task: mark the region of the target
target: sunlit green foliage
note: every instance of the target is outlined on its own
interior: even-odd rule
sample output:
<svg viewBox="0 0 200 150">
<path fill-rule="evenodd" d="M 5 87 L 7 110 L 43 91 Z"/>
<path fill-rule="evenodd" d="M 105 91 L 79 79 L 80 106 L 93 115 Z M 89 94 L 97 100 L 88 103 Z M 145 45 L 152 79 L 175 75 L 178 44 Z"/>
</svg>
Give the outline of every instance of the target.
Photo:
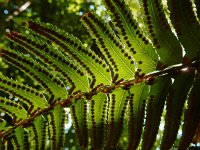
<svg viewBox="0 0 200 150">
<path fill-rule="evenodd" d="M 153 0 L 123 1 L 106 0 L 93 2 L 89 1 L 85 2 L 78 0 L 66 2 L 62 0 L 58 1 L 50 0 L 44 2 L 38 1 L 33 2 L 28 1 L 24 3 L 20 1 L 20 5 L 28 8 L 20 7 L 11 13 L 7 5 L 11 4 L 11 11 L 16 3 L 4 3 L 4 9 L 4 20 L 12 27 L 6 27 L 6 30 L 1 30 L 4 34 L 0 50 L 2 72 L 0 76 L 0 148 L 5 149 L 61 149 L 66 148 L 77 149 L 143 149 L 147 150 L 159 148 L 165 150 L 172 148 L 184 149 L 199 141 L 194 138 L 200 122 L 199 82 L 200 76 L 199 67 L 200 53 L 199 34 L 200 30 L 198 1 L 182 0 L 172 1 Z M 14 65 L 20 75 L 10 74 Z M 58 29 L 56 25 L 66 30 Z M 28 7 L 32 3 L 33 7 Z"/>
</svg>

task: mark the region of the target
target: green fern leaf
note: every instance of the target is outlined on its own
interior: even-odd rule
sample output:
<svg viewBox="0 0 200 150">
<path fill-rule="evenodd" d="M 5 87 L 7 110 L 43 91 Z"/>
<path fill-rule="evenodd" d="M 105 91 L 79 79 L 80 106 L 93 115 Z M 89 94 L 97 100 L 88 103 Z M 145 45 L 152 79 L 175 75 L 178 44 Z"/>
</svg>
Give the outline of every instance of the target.
<svg viewBox="0 0 200 150">
<path fill-rule="evenodd" d="M 88 120 L 87 112 L 88 108 L 87 107 L 87 103 L 85 99 L 81 99 L 77 101 L 76 104 L 73 104 L 70 109 L 71 111 L 71 113 L 73 121 L 73 125 L 74 125 L 79 144 L 81 148 L 86 149 L 88 145 L 88 127 L 87 123 L 88 125 L 87 118 Z"/>
<path fill-rule="evenodd" d="M 55 43 L 56 45 L 60 46 L 61 50 L 66 54 L 79 65 L 81 66 L 84 71 L 92 79 L 91 86 L 102 84 L 102 83 L 106 85 L 111 83 L 111 78 L 108 66 L 103 59 L 102 59 L 95 54 L 94 51 L 84 47 L 82 43 L 78 39 L 62 30 L 59 29 L 51 25 L 38 22 L 28 21 L 28 28 L 30 29 L 40 36 Z M 16 19 L 17 22 L 22 23 L 26 22 L 26 20 Z"/>
<path fill-rule="evenodd" d="M 31 149 L 35 149 L 40 150 L 46 149 L 47 133 L 47 124 L 45 118 L 42 116 L 37 117 L 34 121 L 33 124 L 30 128 L 32 129 L 33 135 L 33 141 L 31 141 Z"/>
<path fill-rule="evenodd" d="M 30 113 L 34 113 L 34 112 L 47 107 L 49 106 L 46 99 L 42 93 L 37 91 L 37 90 L 18 82 L 8 78 L 2 75 L 0 75 L 0 90 L 2 90 L 9 94 L 12 94 L 20 99 L 18 100 L 24 103 L 28 106 L 28 112 Z"/>
<path fill-rule="evenodd" d="M 195 139 L 198 131 L 200 114 L 200 105 L 199 96 L 200 80 L 199 73 L 200 43 L 199 0 L 167 0 L 168 7 L 171 12 L 169 20 L 165 10 L 163 0 L 138 0 L 138 5 L 141 4 L 141 18 L 145 19 L 141 23 L 135 19 L 129 7 L 124 0 L 103 0 L 104 3 L 113 20 L 109 20 L 110 16 L 106 16 L 107 22 L 92 12 L 87 13 L 82 16 L 81 21 L 88 30 L 91 36 L 96 42 L 100 50 L 100 55 L 88 48 L 78 39 L 72 35 L 50 24 L 24 19 L 14 19 L 17 23 L 24 26 L 26 31 L 21 33 L 13 32 L 8 33 L 6 37 L 20 48 L 20 52 L 9 48 L 0 49 L 0 55 L 4 60 L 18 68 L 40 85 L 41 91 L 0 75 L 0 90 L 5 94 L 10 94 L 19 99 L 19 103 L 0 96 L 0 111 L 7 114 L 0 119 L 0 150 L 9 148 L 22 150 L 33 149 L 65 149 L 65 127 L 66 115 L 64 107 L 69 107 L 73 123 L 79 144 L 78 149 L 142 149 L 147 150 L 152 149 L 157 139 L 161 117 L 165 117 L 162 113 L 166 106 L 165 127 L 160 147 L 165 150 L 171 149 L 176 140 L 179 127 L 183 122 L 183 135 L 180 140 L 178 150 L 187 149 L 191 141 Z M 188 107 L 183 115 L 185 102 L 188 98 Z M 184 49 L 186 53 L 184 58 L 182 54 Z M 67 139 L 71 138 L 67 132 Z"/>
<path fill-rule="evenodd" d="M 145 109 L 147 96 L 148 96 L 149 88 L 149 86 L 144 83 L 140 83 L 135 85 L 130 89 L 131 97 L 129 107 L 129 114 L 130 112 L 129 119 L 129 142 L 128 149 L 136 149 L 138 146 L 140 142 L 140 140 L 142 136 L 143 126 Z"/>
<path fill-rule="evenodd" d="M 180 72 L 175 79 L 171 89 L 170 88 L 169 94 L 167 98 L 167 111 L 165 119 L 165 124 L 162 142 L 161 145 L 161 149 L 166 150 L 170 149 L 176 138 L 181 121 L 181 117 L 183 108 L 184 107 L 184 103 L 186 99 L 194 78 L 194 71 L 191 67 L 191 70 L 188 72 Z"/>
<path fill-rule="evenodd" d="M 50 120 L 50 124 L 51 140 L 52 144 L 51 142 L 51 148 L 52 150 L 57 149 L 61 149 L 63 146 L 64 136 L 64 132 L 65 116 L 65 112 L 63 108 L 61 107 L 58 107 L 54 108 L 50 113 L 50 117 L 49 115 Z"/>
<path fill-rule="evenodd" d="M 115 0 L 104 0 L 104 2 L 109 10 L 111 11 L 111 15 L 113 19 L 115 25 L 118 29 L 119 34 L 120 39 L 126 47 L 126 48 L 133 56 L 139 69 L 145 74 L 155 70 L 158 59 L 158 57 L 155 51 L 155 50 L 149 42 L 147 38 L 143 34 L 140 30 L 137 21 L 133 19 L 132 13 L 130 9 L 125 3 L 123 0 L 113 1 Z"/>
<path fill-rule="evenodd" d="M 164 9 L 161 0 L 153 0 L 155 1 L 149 0 L 142 0 L 142 4 L 143 6 L 144 12 L 146 19 L 146 24 L 148 28 L 150 37 L 153 43 L 156 48 L 157 52 L 159 55 L 160 59 L 159 61 L 163 63 L 165 65 L 170 66 L 168 65 L 173 65 L 181 62 L 182 56 L 182 49 L 180 44 L 178 40 L 172 32 L 170 25 L 168 23 L 164 13 Z"/>
<path fill-rule="evenodd" d="M 181 139 L 179 145 L 179 150 L 186 149 L 188 149 L 187 148 L 192 140 L 195 134 L 195 132 L 198 127 L 200 120 L 200 101 L 199 99 L 200 95 L 199 91 L 200 87 L 200 79 L 198 78 L 197 78 L 193 85 L 193 87 L 190 93 L 190 95 L 188 99 L 188 108 L 185 113 L 184 123 L 183 127 L 183 131 Z"/>
<path fill-rule="evenodd" d="M 173 1 L 175 0 L 169 0 L 168 2 L 167 0 L 169 7 L 169 11 L 170 9 L 171 13 L 170 17 L 174 26 L 179 39 L 183 45 L 185 49 L 186 53 L 185 57 L 191 59 L 189 60 L 193 60 L 200 57 L 200 25 L 196 18 L 196 17 L 193 10 L 192 3 L 191 4 L 190 0 L 186 0 L 182 1 L 183 0 L 179 0 Z"/>
<path fill-rule="evenodd" d="M 14 149 L 21 150 L 25 150 L 29 149 L 28 137 L 26 136 L 28 136 L 26 131 L 22 128 L 16 128 L 14 132 L 14 134 L 11 141 L 12 141 L 12 142 Z"/>
<path fill-rule="evenodd" d="M 156 78 L 152 86 L 151 87 L 149 95 L 149 99 L 148 99 L 146 119 L 144 131 L 142 149 L 145 150 L 150 150 L 156 140 L 156 136 L 158 133 L 160 122 L 165 103 L 166 97 L 170 89 L 171 85 L 171 78 L 168 76 L 162 76 Z"/>
<path fill-rule="evenodd" d="M 110 62 L 110 64 L 113 68 L 114 73 L 119 79 L 123 79 L 126 80 L 134 77 L 135 70 L 134 65 L 134 59 L 130 54 L 129 52 L 125 50 L 123 45 L 119 40 L 112 30 L 109 25 L 102 20 L 96 15 L 91 12 L 86 14 L 80 18 L 82 22 L 88 30 L 93 38 L 96 40 L 97 44 L 101 51 L 109 62 Z"/>
<path fill-rule="evenodd" d="M 87 72 L 89 76 L 91 76 L 94 81 L 95 79 L 96 85 L 103 83 L 106 84 L 108 84 L 111 82 L 110 75 L 108 67 L 104 61 L 95 54 L 92 50 L 88 49 L 86 49 L 83 45 L 78 39 L 62 30 L 57 30 L 55 27 L 51 26 L 51 27 L 47 25 L 43 24 L 43 27 L 46 27 L 46 30 L 44 29 L 39 28 L 39 31 L 38 30 L 38 26 L 34 27 L 34 24 L 31 24 L 31 22 L 29 22 L 29 28 L 34 31 L 37 32 L 46 31 L 46 36 L 44 35 L 47 39 L 48 38 L 52 40 L 53 37 L 53 41 L 57 44 L 62 48 L 63 48 L 64 52 L 70 56 L 73 59 L 80 65 L 81 65 L 86 72 Z"/>
<path fill-rule="evenodd" d="M 90 111 L 91 129 L 91 133 L 92 147 L 95 149 L 101 149 L 103 146 L 105 138 L 105 134 L 107 117 L 107 108 L 108 102 L 107 97 L 105 93 L 98 93 L 97 95 L 93 96 L 91 101 L 90 102 Z"/>
<path fill-rule="evenodd" d="M 66 98 L 67 94 L 66 95 L 66 90 L 65 86 L 60 79 L 53 74 L 54 73 L 48 70 L 48 69 L 38 62 L 37 62 L 30 57 L 29 57 L 24 54 L 17 52 L 12 51 L 14 50 L 9 49 L 5 49 L 1 51 L 1 55 L 5 60 L 14 65 L 30 76 L 32 78 L 38 82 L 48 93 L 56 99 Z M 53 100 L 49 99 L 49 103 L 50 102 Z"/>
<path fill-rule="evenodd" d="M 68 56 L 65 55 L 61 52 L 57 50 L 56 50 L 55 46 L 53 47 L 41 40 L 38 40 L 32 36 L 28 36 L 21 34 L 21 35 L 17 33 L 13 32 L 9 33 L 11 34 L 7 34 L 7 37 L 14 42 L 22 46 L 31 53 L 32 53 L 37 56 L 43 61 L 48 64 L 49 64 L 50 69 L 51 68 L 62 75 L 69 83 L 71 88 L 74 90 L 89 91 L 87 76 L 84 76 L 82 69 L 77 67 L 77 63 L 76 65 L 73 61 L 69 60 Z"/>
<path fill-rule="evenodd" d="M 4 98 L 0 98 L 0 110 L 7 113 L 9 115 L 13 118 L 13 122 L 20 121 L 23 119 L 26 119 L 28 115 L 26 110 L 20 105 L 18 103 L 14 102 L 11 100 L 6 99 Z"/>
<path fill-rule="evenodd" d="M 123 124 L 127 107 L 129 99 L 129 95 L 128 90 L 125 90 L 121 88 L 114 90 L 110 96 L 109 108 L 108 119 L 108 127 L 107 140 L 106 147 L 109 148 L 115 148 L 117 145 L 117 143 L 122 133 L 123 129 Z"/>
</svg>

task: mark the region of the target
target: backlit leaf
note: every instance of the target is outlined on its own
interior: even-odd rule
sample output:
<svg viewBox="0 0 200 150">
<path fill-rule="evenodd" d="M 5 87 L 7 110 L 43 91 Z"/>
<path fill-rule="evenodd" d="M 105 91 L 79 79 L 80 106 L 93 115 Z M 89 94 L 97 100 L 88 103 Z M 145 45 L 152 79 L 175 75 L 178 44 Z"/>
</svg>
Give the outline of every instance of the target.
<svg viewBox="0 0 200 150">
<path fill-rule="evenodd" d="M 0 97 L 0 110 L 6 113 L 12 117 L 13 118 L 13 122 L 19 121 L 23 119 L 26 119 L 28 115 L 26 110 L 20 105 L 18 103 L 14 102 L 11 100 L 3 98 Z"/>
<path fill-rule="evenodd" d="M 140 142 L 142 135 L 144 119 L 145 110 L 147 97 L 148 96 L 149 88 L 145 83 L 139 83 L 132 87 L 131 86 L 130 93 L 131 95 L 129 105 L 129 120 L 128 124 L 129 130 L 129 140 L 128 149 L 136 149 L 138 146 Z"/>
<path fill-rule="evenodd" d="M 169 94 L 167 98 L 167 111 L 165 119 L 165 124 L 163 136 L 161 145 L 161 149 L 162 149 L 166 150 L 171 148 L 176 138 L 180 124 L 181 124 L 181 118 L 182 112 L 186 98 L 192 84 L 194 77 L 194 70 L 192 69 L 187 72 L 181 72 L 176 76 L 173 85 L 172 83 L 172 88 L 170 89 Z"/>
</svg>

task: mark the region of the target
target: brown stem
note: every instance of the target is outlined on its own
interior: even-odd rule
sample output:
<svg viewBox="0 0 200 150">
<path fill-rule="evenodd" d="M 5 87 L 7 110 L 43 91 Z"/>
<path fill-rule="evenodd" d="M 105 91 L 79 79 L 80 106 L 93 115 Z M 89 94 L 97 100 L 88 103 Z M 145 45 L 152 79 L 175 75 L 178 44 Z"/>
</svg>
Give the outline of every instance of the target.
<svg viewBox="0 0 200 150">
<path fill-rule="evenodd" d="M 39 116 L 49 112 L 50 110 L 54 109 L 54 107 L 58 106 L 65 107 L 69 107 L 72 103 L 72 101 L 76 101 L 82 98 L 86 98 L 88 101 L 94 95 L 95 95 L 101 92 L 106 93 L 111 93 L 113 90 L 121 87 L 122 88 L 127 89 L 137 83 L 146 82 L 147 82 L 148 85 L 148 81 L 155 78 L 159 76 L 168 75 L 174 76 L 175 75 L 179 72 L 181 71 L 185 71 L 187 72 L 192 67 L 197 69 L 198 70 L 199 65 L 199 61 L 195 61 L 188 65 L 186 66 L 181 64 L 176 66 L 175 66 L 162 70 L 148 74 L 146 76 L 126 81 L 118 82 L 114 83 L 113 85 L 109 85 L 107 86 L 101 85 L 93 89 L 89 92 L 77 92 L 74 94 L 69 96 L 66 100 L 62 101 L 58 101 L 49 107 L 37 112 L 32 116 L 29 118 L 16 123 L 14 124 L 16 125 L 6 131 L 0 132 L 0 137 L 2 138 L 6 138 L 15 128 L 20 127 L 26 127 L 30 125 L 35 118 Z"/>
</svg>

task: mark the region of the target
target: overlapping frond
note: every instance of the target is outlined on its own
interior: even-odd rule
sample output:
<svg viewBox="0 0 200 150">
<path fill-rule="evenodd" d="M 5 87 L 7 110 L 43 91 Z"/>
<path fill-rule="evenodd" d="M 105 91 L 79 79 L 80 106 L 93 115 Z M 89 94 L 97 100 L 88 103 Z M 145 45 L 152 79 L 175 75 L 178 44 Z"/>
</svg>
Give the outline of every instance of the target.
<svg viewBox="0 0 200 150">
<path fill-rule="evenodd" d="M 169 92 L 167 99 L 167 106 L 166 110 L 167 110 L 166 114 L 164 131 L 161 145 L 161 149 L 165 149 L 166 150 L 171 148 L 176 138 L 181 121 L 182 112 L 184 107 L 184 104 L 187 98 L 187 95 L 191 87 L 192 83 L 194 79 L 194 70 L 190 70 L 190 72 L 186 73 L 181 73 L 176 76 L 173 85 L 172 83 L 172 87 Z"/>
<path fill-rule="evenodd" d="M 0 98 L 0 110 L 5 112 L 12 117 L 14 122 L 22 120 L 27 118 L 27 114 L 28 115 L 26 110 L 20 105 L 15 102 L 12 101 L 4 98 Z"/>
<path fill-rule="evenodd" d="M 188 108 L 185 113 L 184 123 L 183 128 L 183 135 L 180 141 L 179 146 L 179 150 L 184 149 L 186 149 L 189 145 L 191 140 L 192 140 L 200 121 L 200 105 L 199 96 L 200 82 L 199 77 L 194 81 L 193 85 L 193 89 L 192 87 L 190 94 L 188 98 Z"/>
<path fill-rule="evenodd" d="M 49 116 L 49 120 L 50 126 L 49 125 L 51 144 L 51 149 L 61 149 L 63 147 L 64 143 L 64 127 L 66 116 L 64 109 L 61 107 L 55 107 L 54 110 L 51 111 Z"/>
<path fill-rule="evenodd" d="M 108 117 L 108 127 L 106 143 L 106 147 L 111 148 L 115 148 L 120 137 L 122 133 L 123 129 L 123 124 L 125 119 L 125 115 L 127 107 L 129 100 L 129 95 L 127 90 L 124 90 L 121 88 L 116 90 L 111 94 L 110 95 L 109 108 Z"/>
<path fill-rule="evenodd" d="M 149 86 L 144 83 L 139 83 L 130 89 L 130 98 L 129 111 L 130 115 L 128 123 L 129 125 L 129 142 L 128 149 L 136 149 L 138 146 L 140 142 L 142 136 L 144 119 L 146 103 L 147 98 L 149 90 Z"/>
<path fill-rule="evenodd" d="M 192 61 L 195 59 L 199 58 L 200 53 L 199 48 L 200 50 L 200 25 L 195 15 L 192 4 L 190 0 L 183 0 L 185 1 L 179 0 L 176 1 L 170 0 L 166 2 L 168 2 L 169 9 L 171 13 L 170 16 L 172 23 L 173 24 L 176 31 L 177 35 L 180 40 L 182 45 L 184 46 L 184 50 L 186 51 L 186 56 L 185 54 L 186 59 L 190 59 L 186 61 Z M 197 4 L 198 6 L 198 1 Z"/>
<path fill-rule="evenodd" d="M 15 52 L 10 49 L 6 49 L 1 51 L 1 56 L 8 62 L 12 64 L 17 67 L 36 81 L 45 89 L 48 94 L 56 99 L 66 98 L 66 90 L 65 86 L 59 78 L 55 76 L 55 74 L 49 70 L 40 63 L 36 61 L 30 57 L 18 52 Z M 48 100 L 51 101 L 51 100 L 52 99 Z"/>
<path fill-rule="evenodd" d="M 149 35 L 156 49 L 158 54 L 159 54 L 160 60 L 163 64 L 163 65 L 167 66 L 179 63 L 181 62 L 182 54 L 182 49 L 180 43 L 175 36 L 172 31 L 166 17 L 165 18 L 165 13 L 163 10 L 163 5 L 161 0 L 141 0 L 143 10 L 144 10 L 146 25 L 149 31 Z"/>
<path fill-rule="evenodd" d="M 31 132 L 33 133 L 33 138 L 31 142 L 30 143 L 32 149 L 36 149 L 40 150 L 45 149 L 47 148 L 47 144 L 46 142 L 48 138 L 47 125 L 47 119 L 44 118 L 44 116 L 40 116 L 36 118 L 33 123 L 31 127 L 29 127 Z"/>
<path fill-rule="evenodd" d="M 31 53 L 35 55 L 41 59 L 43 61 L 50 66 L 49 69 L 52 69 L 61 74 L 68 82 L 72 90 L 82 90 L 84 89 L 89 90 L 87 77 L 84 74 L 80 67 L 77 67 L 77 64 L 76 64 L 59 51 L 54 48 L 46 43 L 38 40 L 32 36 L 28 37 L 25 35 L 21 35 L 11 32 L 13 33 L 8 34 L 7 37 L 16 43 L 17 43 L 21 46 L 22 46 Z M 42 69 L 43 72 L 46 72 L 46 75 L 50 77 L 51 73 L 46 70 Z M 60 81 L 56 81 L 56 83 L 61 84 Z M 66 90 L 64 93 L 65 97 L 66 95 Z M 58 89 L 60 88 L 55 88 Z"/>
<path fill-rule="evenodd" d="M 131 11 L 124 1 L 120 0 L 119 1 L 109 0 L 104 0 L 104 2 L 111 14 L 112 20 L 117 29 L 118 37 L 119 35 L 120 39 L 125 47 L 125 48 L 133 57 L 135 61 L 137 67 L 137 71 L 136 75 L 144 73 L 146 74 L 147 73 L 155 70 L 158 61 L 158 57 L 152 45 L 142 32 L 143 31 L 140 31 L 139 23 L 134 19 Z"/>
<path fill-rule="evenodd" d="M 76 129 L 76 133 L 79 143 L 79 144 L 82 148 L 86 148 L 88 145 L 88 125 L 87 125 L 88 123 L 87 118 L 88 118 L 87 114 L 88 106 L 87 108 L 87 103 L 85 99 L 84 99 L 77 101 L 77 103 L 76 104 L 71 106 L 71 113 L 75 129 Z"/>
<path fill-rule="evenodd" d="M 11 138 L 12 144 L 13 144 L 13 148 L 16 149 L 23 150 L 30 149 L 28 141 L 28 133 L 24 130 L 26 129 L 20 128 L 16 128 L 18 129 L 15 129 L 13 134 Z"/>
<path fill-rule="evenodd" d="M 93 87 L 94 85 L 98 85 L 102 83 L 107 84 L 105 85 L 110 84 L 111 80 L 111 77 L 109 72 L 109 68 L 105 61 L 99 57 L 93 51 L 88 48 L 85 47 L 78 39 L 71 35 L 53 26 L 38 22 L 28 21 L 28 23 L 27 27 L 32 31 L 41 36 L 47 40 L 49 40 L 55 43 L 61 48 L 62 52 L 72 59 L 75 62 L 82 67 L 81 69 L 86 73 L 88 77 L 92 79 L 91 84 L 90 86 Z M 20 20 L 17 21 L 23 24 L 23 23 L 25 23 Z"/>
<path fill-rule="evenodd" d="M 114 73 L 114 76 L 116 76 L 120 79 L 122 79 L 126 80 L 134 77 L 135 71 L 134 63 L 134 59 L 124 47 L 109 25 L 108 23 L 101 19 L 98 16 L 91 12 L 90 12 L 82 16 L 81 20 L 84 24 L 90 33 L 93 38 L 95 39 L 97 44 L 101 51 L 109 62 L 113 69 L 112 69 Z"/>
<path fill-rule="evenodd" d="M 31 114 L 40 109 L 42 109 L 49 106 L 47 101 L 43 93 L 40 92 L 35 89 L 23 84 L 8 78 L 2 75 L 0 75 L 0 90 L 4 91 L 5 92 L 13 95 L 18 98 L 20 102 L 23 102 L 26 106 L 27 104 L 28 109 L 27 111 Z M 12 103 L 14 102 L 12 101 L 11 101 Z"/>
<path fill-rule="evenodd" d="M 151 149 L 156 139 L 156 137 L 158 133 L 160 123 L 163 110 L 166 98 L 167 95 L 171 87 L 171 80 L 169 76 L 162 76 L 164 77 L 159 77 L 155 79 L 154 83 L 151 88 L 149 94 L 149 98 L 147 104 L 147 108 L 146 119 L 143 137 L 142 148 L 142 149 L 147 150 Z"/>
<path fill-rule="evenodd" d="M 106 120 L 107 122 L 108 104 L 108 99 L 106 94 L 104 93 L 98 93 L 97 95 L 93 96 L 91 101 L 90 104 L 90 121 L 91 135 L 92 145 L 94 149 L 101 149 L 101 147 L 103 147 L 105 142 L 104 141 L 106 137 L 105 137 L 107 125 Z"/>
</svg>

